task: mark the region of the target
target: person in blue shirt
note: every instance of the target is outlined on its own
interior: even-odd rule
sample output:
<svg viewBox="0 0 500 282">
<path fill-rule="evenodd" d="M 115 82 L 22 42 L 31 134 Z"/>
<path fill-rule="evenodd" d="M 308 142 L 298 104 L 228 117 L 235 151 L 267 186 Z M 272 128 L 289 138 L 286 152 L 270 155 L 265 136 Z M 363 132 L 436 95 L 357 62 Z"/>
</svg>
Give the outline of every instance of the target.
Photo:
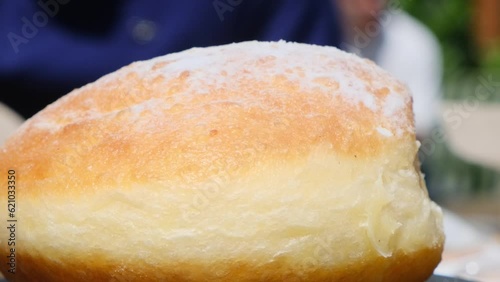
<svg viewBox="0 0 500 282">
<path fill-rule="evenodd" d="M 0 101 L 6 104 L 26 118 L 31 116 L 53 101 L 70 91 L 134 61 L 146 59 L 194 47 L 210 46 L 250 40 L 276 41 L 281 39 L 321 45 L 340 46 L 341 35 L 335 7 L 329 0 L 298 1 L 294 0 L 189 0 L 185 1 L 159 0 L 114 0 L 108 1 L 86 0 L 17 0 L 13 1 L 1 1 L 0 7 Z"/>
</svg>

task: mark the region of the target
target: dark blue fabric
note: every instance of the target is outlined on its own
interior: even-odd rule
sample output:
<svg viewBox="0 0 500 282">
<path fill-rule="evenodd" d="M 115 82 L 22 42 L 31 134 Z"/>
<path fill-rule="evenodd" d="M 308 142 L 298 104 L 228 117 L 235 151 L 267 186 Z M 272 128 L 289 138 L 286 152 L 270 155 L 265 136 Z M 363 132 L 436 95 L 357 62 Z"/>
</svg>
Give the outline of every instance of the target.
<svg viewBox="0 0 500 282">
<path fill-rule="evenodd" d="M 0 6 L 0 99 L 27 118 L 64 94 L 134 61 L 141 60 L 194 47 L 208 46 L 250 40 L 284 40 L 335 46 L 340 45 L 340 33 L 335 11 L 330 0 L 143 0 L 120 0 L 108 1 L 86 0 L 1 0 Z M 138 42 L 132 38 L 132 29 L 140 19 L 154 23 L 156 35 L 149 43 Z M 215 6 L 220 9 L 229 8 L 218 12 Z"/>
</svg>

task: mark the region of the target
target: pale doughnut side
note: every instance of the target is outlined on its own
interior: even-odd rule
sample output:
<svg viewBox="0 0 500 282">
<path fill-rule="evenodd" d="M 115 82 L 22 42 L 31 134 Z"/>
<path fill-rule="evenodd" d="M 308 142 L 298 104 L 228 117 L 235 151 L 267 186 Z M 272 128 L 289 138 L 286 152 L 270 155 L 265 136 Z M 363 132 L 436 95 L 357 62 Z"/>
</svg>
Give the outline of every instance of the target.
<svg viewBox="0 0 500 282">
<path fill-rule="evenodd" d="M 15 279 L 37 281 L 282 281 L 290 279 L 301 281 L 424 281 L 440 260 L 443 243 L 441 210 L 429 199 L 418 164 L 411 99 L 407 88 L 372 63 L 334 48 L 282 42 L 246 42 L 215 47 L 193 49 L 132 64 L 68 94 L 30 119 L 6 143 L 0 152 L 0 171 L 15 169 L 18 176 L 18 267 Z M 8 255 L 6 232 L 0 232 L 0 257 Z M 12 279 L 5 264 L 0 265 L 3 274 Z M 0 179 L 1 185 L 7 186 L 7 177 Z M 6 194 L 0 194 L 0 202 L 6 202 Z M 6 215 L 1 212 L 0 221 L 6 222 Z"/>
</svg>

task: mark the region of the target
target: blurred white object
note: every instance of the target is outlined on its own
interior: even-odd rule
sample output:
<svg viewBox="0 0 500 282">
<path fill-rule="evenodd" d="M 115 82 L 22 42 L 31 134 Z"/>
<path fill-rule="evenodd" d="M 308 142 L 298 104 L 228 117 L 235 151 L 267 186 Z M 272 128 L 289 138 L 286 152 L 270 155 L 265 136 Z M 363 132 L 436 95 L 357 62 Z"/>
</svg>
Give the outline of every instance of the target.
<svg viewBox="0 0 500 282">
<path fill-rule="evenodd" d="M 465 249 L 472 249 L 480 247 L 484 243 L 489 236 L 481 232 L 471 224 L 464 219 L 453 213 L 447 210 L 444 210 L 444 228 L 446 236 L 445 247 L 446 252 L 459 252 Z"/>
<path fill-rule="evenodd" d="M 8 107 L 2 103 L 0 103 L 0 145 L 2 145 L 9 136 L 23 123 L 24 119 L 19 115 Z"/>
<path fill-rule="evenodd" d="M 449 211 L 444 210 L 444 226 L 446 238 L 445 248 L 443 254 L 443 259 L 434 272 L 436 274 L 451 277 L 458 277 L 475 281 L 492 282 L 496 282 L 500 281 L 500 242 L 496 239 L 493 234 L 485 232 L 476 228 L 470 223 Z"/>
<path fill-rule="evenodd" d="M 452 103 L 443 104 L 442 110 L 443 118 L 443 124 L 450 147 L 455 154 L 465 159 L 500 171 L 500 104 L 491 104 L 481 103 L 476 100 L 465 100 Z"/>
</svg>

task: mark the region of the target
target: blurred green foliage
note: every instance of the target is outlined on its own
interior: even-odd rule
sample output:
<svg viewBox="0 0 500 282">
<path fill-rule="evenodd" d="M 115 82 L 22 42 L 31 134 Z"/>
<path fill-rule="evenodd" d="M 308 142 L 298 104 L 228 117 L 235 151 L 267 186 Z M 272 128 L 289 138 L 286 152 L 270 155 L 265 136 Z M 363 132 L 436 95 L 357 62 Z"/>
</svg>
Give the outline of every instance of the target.
<svg viewBox="0 0 500 282">
<path fill-rule="evenodd" d="M 402 6 L 410 13 L 430 28 L 435 34 L 441 43 L 443 54 L 445 79 L 459 69 L 467 68 L 465 69 L 477 68 L 480 64 L 478 55 L 475 47 L 472 28 L 473 24 L 472 19 L 472 2 L 468 0 L 402 0 Z"/>
<path fill-rule="evenodd" d="M 436 35 L 442 47 L 443 59 L 443 97 L 447 100 L 459 100 L 473 95 L 478 82 L 478 75 L 493 75 L 495 81 L 500 81 L 500 46 L 483 55 L 478 48 L 474 37 L 474 12 L 473 8 L 474 1 L 464 0 L 398 0 L 402 8 L 429 27 Z M 451 152 L 446 144 L 437 144 L 435 152 L 428 160 L 427 166 L 431 169 L 428 181 L 430 192 L 440 200 L 453 194 L 462 196 L 489 193 L 495 188 L 500 186 L 500 173 L 465 161 L 456 156 Z M 500 102 L 500 90 L 489 98 L 490 102 Z"/>
<path fill-rule="evenodd" d="M 442 48 L 444 72 L 443 74 L 444 90 L 444 99 L 458 99 L 467 97 L 470 93 L 471 84 L 477 84 L 477 78 L 479 74 L 492 74 L 500 79 L 500 47 L 493 49 L 486 54 L 481 54 L 481 51 L 477 48 L 474 36 L 473 7 L 474 2 L 469 0 L 401 0 L 400 4 L 405 10 L 429 27 L 435 34 L 440 42 Z M 500 101 L 500 93 L 490 97 L 490 101 Z"/>
</svg>

